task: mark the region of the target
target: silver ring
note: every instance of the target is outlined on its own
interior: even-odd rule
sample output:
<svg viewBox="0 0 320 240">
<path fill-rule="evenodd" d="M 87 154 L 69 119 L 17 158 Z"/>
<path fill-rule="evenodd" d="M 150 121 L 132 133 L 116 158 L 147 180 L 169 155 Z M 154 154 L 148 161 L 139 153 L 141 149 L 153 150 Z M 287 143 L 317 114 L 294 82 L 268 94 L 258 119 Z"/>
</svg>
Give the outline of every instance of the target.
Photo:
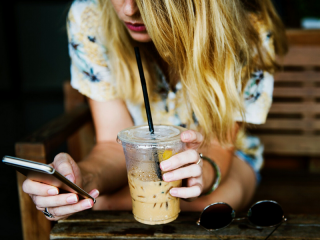
<svg viewBox="0 0 320 240">
<path fill-rule="evenodd" d="M 54 218 L 54 216 L 50 213 L 48 211 L 46 207 L 44 211 L 41 211 L 45 214 L 44 215 L 50 218 Z"/>
<path fill-rule="evenodd" d="M 195 163 L 199 165 L 200 161 L 201 162 L 203 154 L 202 156 L 202 153 L 199 153 L 200 158 L 199 159 L 197 163 Z"/>
</svg>

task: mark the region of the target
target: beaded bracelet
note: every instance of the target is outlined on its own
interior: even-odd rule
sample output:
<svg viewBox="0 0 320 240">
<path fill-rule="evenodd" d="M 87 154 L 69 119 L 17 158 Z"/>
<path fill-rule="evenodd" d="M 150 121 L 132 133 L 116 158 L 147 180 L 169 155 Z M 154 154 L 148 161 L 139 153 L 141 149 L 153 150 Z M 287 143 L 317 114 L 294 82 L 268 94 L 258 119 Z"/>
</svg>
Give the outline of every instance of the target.
<svg viewBox="0 0 320 240">
<path fill-rule="evenodd" d="M 210 165 L 214 168 L 215 172 L 215 180 L 212 187 L 208 192 L 204 193 L 201 194 L 201 196 L 209 195 L 211 193 L 217 189 L 220 183 L 221 179 L 221 172 L 219 166 L 211 159 L 202 155 L 201 153 L 200 156 L 203 160 L 205 160 L 210 163 Z"/>
</svg>

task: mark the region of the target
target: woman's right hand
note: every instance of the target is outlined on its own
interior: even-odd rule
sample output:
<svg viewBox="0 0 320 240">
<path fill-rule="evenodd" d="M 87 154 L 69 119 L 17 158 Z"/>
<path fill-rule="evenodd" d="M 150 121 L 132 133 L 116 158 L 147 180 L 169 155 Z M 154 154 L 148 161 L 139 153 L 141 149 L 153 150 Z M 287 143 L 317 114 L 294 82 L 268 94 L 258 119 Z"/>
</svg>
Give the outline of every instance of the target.
<svg viewBox="0 0 320 240">
<path fill-rule="evenodd" d="M 73 193 L 59 194 L 59 188 L 49 185 L 33 181 L 27 178 L 24 182 L 22 186 L 23 191 L 28 194 L 32 199 L 36 206 L 37 210 L 44 211 L 47 207 L 47 211 L 55 217 L 46 219 L 55 221 L 66 218 L 74 213 L 82 211 L 91 208 L 94 204 L 92 199 L 84 199 L 79 201 L 78 195 Z M 81 172 L 77 164 L 68 154 L 64 153 L 59 153 L 55 158 L 51 166 L 64 176 L 74 183 L 81 187 L 82 187 L 82 179 Z M 93 189 L 88 193 L 94 198 L 98 197 L 99 193 L 98 189 Z"/>
</svg>

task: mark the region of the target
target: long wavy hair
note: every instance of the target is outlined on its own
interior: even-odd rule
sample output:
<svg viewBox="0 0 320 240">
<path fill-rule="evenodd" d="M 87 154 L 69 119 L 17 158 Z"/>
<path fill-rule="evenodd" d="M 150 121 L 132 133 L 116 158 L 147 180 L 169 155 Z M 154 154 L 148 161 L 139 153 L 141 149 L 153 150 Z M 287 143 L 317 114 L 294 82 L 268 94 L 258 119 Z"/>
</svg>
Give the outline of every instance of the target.
<svg viewBox="0 0 320 240">
<path fill-rule="evenodd" d="M 193 113 L 199 124 L 199 128 L 205 137 L 206 142 L 213 137 L 217 138 L 222 144 L 230 142 L 230 134 L 235 124 L 234 120 L 235 114 L 239 113 L 244 117 L 244 109 L 241 93 L 252 71 L 257 68 L 273 72 L 277 66 L 272 56 L 263 47 L 259 33 L 251 21 L 250 15 L 254 16 L 264 23 L 274 36 L 275 50 L 280 55 L 286 53 L 286 45 L 284 28 L 270 0 L 136 0 L 142 18 L 156 50 L 162 58 L 178 76 L 183 87 L 183 91 L 190 115 L 189 125 L 194 121 Z M 99 0 L 102 11 L 102 20 L 106 47 L 110 61 L 112 73 L 117 80 L 117 92 L 120 98 L 129 99 L 133 102 L 143 102 L 138 72 L 133 47 L 140 44 L 142 58 L 148 87 L 151 92 L 155 79 L 153 65 L 154 55 L 146 48 L 147 44 L 141 44 L 131 38 L 124 24 L 120 21 L 109 0 Z"/>
</svg>

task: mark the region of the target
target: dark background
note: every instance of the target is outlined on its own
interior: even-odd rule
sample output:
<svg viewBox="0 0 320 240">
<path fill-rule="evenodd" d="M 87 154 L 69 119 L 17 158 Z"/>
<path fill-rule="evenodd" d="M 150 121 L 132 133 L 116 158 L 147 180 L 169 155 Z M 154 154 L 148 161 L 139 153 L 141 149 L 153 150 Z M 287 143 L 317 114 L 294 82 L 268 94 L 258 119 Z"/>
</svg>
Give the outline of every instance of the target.
<svg viewBox="0 0 320 240">
<path fill-rule="evenodd" d="M 14 143 L 18 140 L 27 135 L 55 117 L 63 113 L 63 102 L 62 83 L 70 78 L 69 67 L 68 45 L 65 25 L 67 12 L 72 1 L 52 1 L 21 1 L 11 0 L 9 1 L 1 1 L 0 6 L 0 158 L 5 155 L 14 155 Z M 22 239 L 19 207 L 15 171 L 9 167 L 0 164 L 0 239 Z M 320 17 L 320 0 L 274 0 L 275 5 L 287 28 L 300 28 L 300 20 L 304 17 Z"/>
</svg>

